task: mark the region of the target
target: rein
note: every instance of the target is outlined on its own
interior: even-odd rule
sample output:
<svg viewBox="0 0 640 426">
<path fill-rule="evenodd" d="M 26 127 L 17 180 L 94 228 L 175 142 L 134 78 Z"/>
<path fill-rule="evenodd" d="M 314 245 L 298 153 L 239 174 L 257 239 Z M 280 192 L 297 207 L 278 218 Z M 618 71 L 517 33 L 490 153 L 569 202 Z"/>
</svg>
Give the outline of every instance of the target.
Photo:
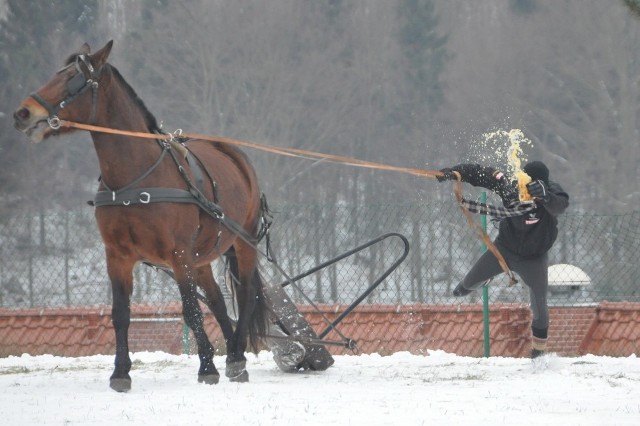
<svg viewBox="0 0 640 426">
<path fill-rule="evenodd" d="M 172 141 L 176 136 L 222 143 L 254 149 L 270 153 L 300 158 L 326 160 L 333 163 L 342 164 L 356 167 L 399 172 L 415 176 L 434 178 L 441 176 L 443 172 L 416 168 L 402 167 L 367 161 L 345 156 L 321 153 L 293 148 L 283 148 L 228 138 L 178 131 L 173 134 L 160 134 L 122 130 L 68 121 L 60 119 L 58 124 L 62 127 L 66 127 L 89 131 L 168 141 Z M 463 201 L 461 176 L 458 172 L 454 172 L 457 180 L 454 184 L 454 193 L 459 206 L 469 225 L 497 259 L 502 269 L 510 279 L 510 286 L 518 282 L 514 274 L 509 268 L 503 256 L 497 249 L 484 229 L 474 220 Z"/>
<path fill-rule="evenodd" d="M 114 134 L 136 137 L 161 140 L 166 139 L 170 140 L 176 136 L 222 143 L 255 149 L 266 152 L 288 156 L 302 158 L 326 160 L 330 162 L 364 168 L 401 172 L 410 175 L 434 178 L 442 175 L 442 172 L 415 168 L 402 167 L 367 161 L 339 155 L 327 154 L 293 148 L 285 148 L 277 147 L 245 141 L 227 138 L 179 131 L 175 134 L 169 134 L 165 135 L 108 128 L 92 125 L 60 120 L 60 126 L 74 128 L 83 130 Z"/>
</svg>

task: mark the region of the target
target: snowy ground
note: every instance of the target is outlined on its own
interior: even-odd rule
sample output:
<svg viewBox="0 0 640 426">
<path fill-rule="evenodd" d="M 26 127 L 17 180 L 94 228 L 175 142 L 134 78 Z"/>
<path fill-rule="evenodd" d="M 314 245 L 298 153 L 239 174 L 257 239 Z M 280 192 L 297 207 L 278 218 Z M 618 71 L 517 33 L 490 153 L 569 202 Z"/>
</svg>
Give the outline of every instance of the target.
<svg viewBox="0 0 640 426">
<path fill-rule="evenodd" d="M 576 358 L 548 357 L 546 368 L 534 367 L 529 359 L 496 358 L 468 358 L 437 351 L 423 357 L 402 353 L 386 357 L 376 355 L 338 356 L 333 367 L 324 372 L 283 373 L 278 370 L 269 352 L 249 356 L 250 384 L 230 383 L 224 376 L 218 385 L 197 384 L 198 356 L 177 356 L 160 353 L 134 353 L 133 388 L 128 394 L 115 393 L 108 386 L 113 356 L 95 356 L 80 358 L 67 358 L 48 356 L 0 358 L 0 423 L 7 425 L 89 424 L 94 425 L 130 424 L 135 425 L 298 425 L 314 424 L 335 425 L 563 425 L 640 425 L 640 359 L 587 356 Z M 222 373 L 225 357 L 216 357 L 216 363 Z"/>
</svg>

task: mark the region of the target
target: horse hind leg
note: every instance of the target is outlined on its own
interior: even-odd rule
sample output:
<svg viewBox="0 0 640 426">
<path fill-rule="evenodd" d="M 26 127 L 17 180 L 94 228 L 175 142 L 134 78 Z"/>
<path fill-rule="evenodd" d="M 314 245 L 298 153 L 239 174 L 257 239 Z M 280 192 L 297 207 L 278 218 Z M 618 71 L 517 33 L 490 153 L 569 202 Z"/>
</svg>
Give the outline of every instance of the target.
<svg viewBox="0 0 640 426">
<path fill-rule="evenodd" d="M 225 375 L 233 382 L 248 382 L 249 378 L 246 368 L 246 359 L 244 352 L 246 346 L 246 342 L 239 341 L 240 336 L 239 332 L 240 328 L 244 327 L 242 303 L 243 297 L 240 293 L 243 287 L 240 280 L 238 262 L 235 249 L 231 248 L 225 254 L 225 259 L 227 263 L 227 276 L 231 281 L 228 285 L 236 297 L 238 309 L 236 325 L 235 330 L 227 342 L 227 354 Z"/>
<path fill-rule="evenodd" d="M 252 348 L 256 350 L 260 340 L 266 333 L 266 307 L 262 287 L 262 282 L 258 270 L 255 250 L 247 245 L 241 246 L 238 250 L 231 251 L 227 254 L 229 262 L 230 274 L 236 278 L 235 291 L 238 304 L 238 319 L 235 331 L 228 345 L 228 349 L 225 374 L 231 381 L 240 382 L 248 382 L 248 373 L 246 369 L 246 358 L 244 354 L 247 347 L 247 337 L 250 337 Z"/>
<path fill-rule="evenodd" d="M 183 308 L 183 316 L 186 323 L 193 333 L 197 344 L 200 363 L 200 367 L 198 373 L 198 380 L 200 383 L 213 384 L 218 384 L 220 375 L 213 362 L 214 349 L 211 344 L 204 328 L 204 323 L 203 314 L 198 303 L 197 294 L 196 283 L 193 277 L 192 269 L 180 262 L 184 269 L 174 270 L 181 296 Z"/>
</svg>

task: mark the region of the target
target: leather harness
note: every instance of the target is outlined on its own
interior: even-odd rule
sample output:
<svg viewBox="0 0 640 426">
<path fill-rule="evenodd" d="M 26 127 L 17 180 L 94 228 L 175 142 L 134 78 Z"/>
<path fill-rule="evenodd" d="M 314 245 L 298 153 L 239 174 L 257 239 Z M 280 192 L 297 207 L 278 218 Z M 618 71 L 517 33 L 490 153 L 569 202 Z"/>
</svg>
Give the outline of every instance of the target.
<svg viewBox="0 0 640 426">
<path fill-rule="evenodd" d="M 109 206 L 126 206 L 138 204 L 165 202 L 200 204 L 194 194 L 194 190 L 202 194 L 204 193 L 204 185 L 205 173 L 201 167 L 200 162 L 192 152 L 186 149 L 186 158 L 194 177 L 195 183 L 187 182 L 189 187 L 195 185 L 190 191 L 177 188 L 149 187 L 135 188 L 133 187 L 145 178 L 160 164 L 167 152 L 171 154 L 183 177 L 187 176 L 171 149 L 171 142 L 157 140 L 162 147 L 162 152 L 159 158 L 146 172 L 129 184 L 118 190 L 110 190 L 103 181 L 103 185 L 108 189 L 97 192 L 94 199 L 88 203 L 96 207 Z M 211 180 L 214 190 L 214 203 L 217 198 L 215 181 Z M 185 148 L 184 141 L 180 145 Z M 221 210 L 218 206 L 217 210 Z"/>
</svg>

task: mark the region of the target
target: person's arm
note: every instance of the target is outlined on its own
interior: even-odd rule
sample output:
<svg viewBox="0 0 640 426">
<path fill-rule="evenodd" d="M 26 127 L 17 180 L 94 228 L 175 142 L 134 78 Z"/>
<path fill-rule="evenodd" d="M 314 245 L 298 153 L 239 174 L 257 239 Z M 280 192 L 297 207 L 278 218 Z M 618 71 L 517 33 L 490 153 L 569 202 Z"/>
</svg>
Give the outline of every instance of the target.
<svg viewBox="0 0 640 426">
<path fill-rule="evenodd" d="M 536 203 L 542 205 L 548 212 L 554 216 L 557 216 L 563 213 L 567 208 L 569 204 L 569 195 L 564 191 L 560 185 L 554 182 L 550 182 L 546 184 L 541 180 L 531 182 L 527 186 L 528 190 L 531 196 L 533 196 Z"/>
<path fill-rule="evenodd" d="M 563 190 L 561 186 L 553 182 L 549 182 L 549 191 L 550 195 L 548 201 L 544 205 L 547 211 L 553 215 L 557 216 L 565 212 L 569 205 L 569 195 Z"/>
<path fill-rule="evenodd" d="M 507 193 L 509 188 L 507 177 L 500 171 L 492 167 L 468 163 L 470 164 L 460 164 L 450 168 L 446 168 L 439 170 L 444 174 L 437 179 L 441 182 L 447 180 L 456 180 L 453 171 L 460 173 L 462 181 L 477 187 L 482 187 L 497 193 L 501 197 Z"/>
</svg>

